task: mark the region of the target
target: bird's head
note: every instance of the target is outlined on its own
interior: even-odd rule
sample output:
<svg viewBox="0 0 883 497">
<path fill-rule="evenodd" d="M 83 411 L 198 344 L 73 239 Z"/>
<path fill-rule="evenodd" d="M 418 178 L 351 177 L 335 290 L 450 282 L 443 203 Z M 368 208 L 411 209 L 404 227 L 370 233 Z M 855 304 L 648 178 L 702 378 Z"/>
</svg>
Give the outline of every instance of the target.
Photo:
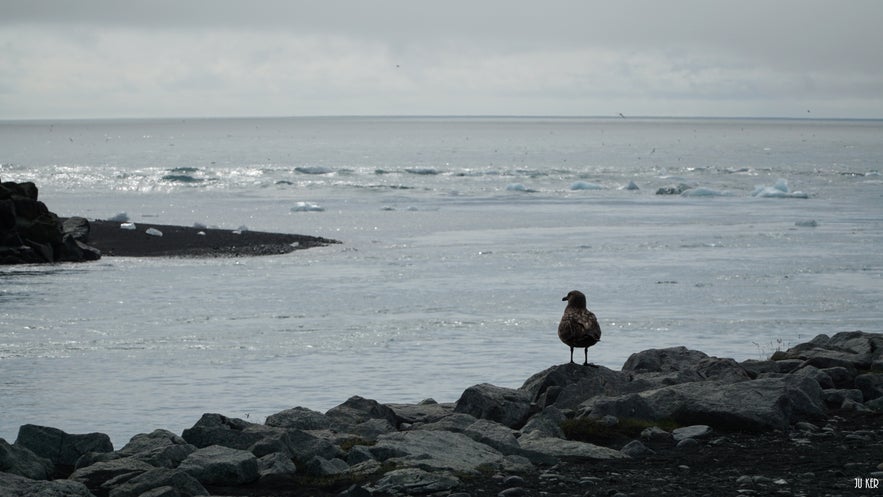
<svg viewBox="0 0 883 497">
<path fill-rule="evenodd" d="M 568 293 L 561 301 L 567 301 L 569 306 L 584 308 L 586 307 L 586 299 L 585 295 L 581 291 L 573 290 Z"/>
</svg>

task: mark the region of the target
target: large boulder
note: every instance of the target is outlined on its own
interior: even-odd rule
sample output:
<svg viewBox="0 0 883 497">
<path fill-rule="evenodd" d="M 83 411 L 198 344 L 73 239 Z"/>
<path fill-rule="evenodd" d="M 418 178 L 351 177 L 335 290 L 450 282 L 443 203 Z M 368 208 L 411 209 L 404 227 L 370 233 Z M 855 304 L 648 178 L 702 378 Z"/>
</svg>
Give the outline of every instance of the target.
<svg viewBox="0 0 883 497">
<path fill-rule="evenodd" d="M 384 495 L 444 495 L 443 492 L 448 492 L 460 485 L 460 480 L 448 471 L 427 471 L 417 468 L 404 468 L 388 472 L 374 484 L 372 491 Z"/>
<path fill-rule="evenodd" d="M 39 456 L 35 454 L 30 450 L 21 446 L 11 445 L 0 437 L 0 472 L 4 472 L 14 474 L 35 480 L 48 480 L 52 475 L 54 471 L 54 465 L 51 460 Z"/>
<path fill-rule="evenodd" d="M 787 429 L 790 423 L 806 419 L 818 419 L 825 415 L 822 391 L 817 382 L 808 377 L 765 378 L 734 383 L 715 381 L 694 382 L 675 385 L 630 395 L 592 399 L 584 404 L 585 414 L 595 418 L 610 414 L 622 418 L 633 418 L 653 420 L 670 419 L 684 425 L 705 424 L 724 430 L 762 431 L 772 429 Z"/>
<path fill-rule="evenodd" d="M 432 399 L 426 399 L 416 404 L 387 404 L 394 412 L 397 418 L 405 423 L 416 424 L 433 423 L 453 414 L 454 403 L 439 403 Z"/>
<path fill-rule="evenodd" d="M 456 403 L 455 412 L 468 414 L 480 419 L 486 419 L 500 423 L 511 428 L 519 429 L 526 422 L 530 413 L 532 400 L 530 394 L 526 391 L 500 387 L 486 383 L 473 386 L 466 389 Z"/>
<path fill-rule="evenodd" d="M 116 453 L 122 457 L 132 457 L 156 467 L 175 468 L 191 453 L 195 451 L 196 447 L 173 433 L 166 430 L 159 429 L 147 434 L 137 434 L 121 449 Z"/>
<path fill-rule="evenodd" d="M 528 393 L 530 399 L 543 409 L 553 405 L 560 409 L 573 409 L 586 400 L 597 395 L 617 395 L 623 393 L 628 383 L 628 378 L 624 373 L 613 371 L 604 367 L 586 367 L 571 363 L 554 366 L 532 376 L 520 388 Z"/>
<path fill-rule="evenodd" d="M 407 467 L 417 467 L 429 470 L 448 470 L 470 474 L 478 474 L 482 468 L 496 468 L 503 462 L 503 454 L 487 445 L 475 441 L 464 434 L 442 431 L 418 430 L 414 431 L 390 433 L 379 437 L 376 444 L 369 449 L 378 460 L 384 460 Z"/>
<path fill-rule="evenodd" d="M 101 433 L 79 434 L 69 434 L 56 428 L 28 424 L 20 427 L 15 444 L 27 448 L 36 454 L 50 460 L 56 465 L 74 466 L 79 458 L 85 454 L 92 452 L 104 453 L 113 451 L 113 447 L 108 435 Z"/>
<path fill-rule="evenodd" d="M 869 370 L 876 364 L 883 365 L 883 335 L 855 331 L 838 333 L 831 337 L 823 334 L 817 336 L 809 342 L 797 345 L 784 352 L 779 352 L 774 355 L 773 359 L 801 359 L 821 369 L 833 367 L 843 367 L 853 370 Z"/>
<path fill-rule="evenodd" d="M 181 464 L 178 469 L 187 473 L 203 484 L 228 485 L 240 485 L 250 483 L 257 480 L 260 476 L 258 460 L 251 452 L 215 445 L 193 451 Z"/>
<path fill-rule="evenodd" d="M 81 483 L 70 480 L 40 481 L 9 473 L 0 472 L 0 497 L 94 497 L 87 487 Z"/>
<path fill-rule="evenodd" d="M 143 461 L 130 457 L 125 457 L 117 459 L 95 463 L 88 466 L 79 468 L 70 475 L 69 479 L 83 483 L 87 487 L 94 492 L 100 491 L 105 483 L 125 475 L 133 477 L 154 469 L 154 467 Z"/>
<path fill-rule="evenodd" d="M 353 396 L 343 403 L 327 411 L 325 414 L 332 422 L 332 423 L 345 430 L 349 429 L 372 420 L 383 420 L 394 429 L 398 424 L 398 419 L 395 413 L 392 409 L 373 400 L 364 398 L 359 396 Z"/>
<path fill-rule="evenodd" d="M 194 426 L 183 431 L 182 439 L 198 448 L 203 448 L 214 445 L 218 445 L 235 449 L 245 450 L 261 440 L 279 432 L 278 429 L 248 422 L 237 418 L 229 418 L 220 414 L 206 412 Z"/>
<path fill-rule="evenodd" d="M 309 430 L 319 430 L 331 428 L 331 419 L 322 413 L 303 407 L 296 407 L 294 408 L 285 410 L 267 417 L 265 424 L 269 426 L 288 429 Z"/>
<path fill-rule="evenodd" d="M 628 457 L 620 451 L 584 442 L 574 441 L 551 437 L 547 437 L 538 432 L 532 432 L 522 436 L 519 440 L 520 445 L 525 450 L 557 458 L 574 458 L 596 460 L 619 459 Z"/>
<path fill-rule="evenodd" d="M 200 482 L 185 472 L 177 469 L 157 468 L 141 474 L 124 482 L 110 490 L 109 497 L 139 497 L 148 492 L 165 487 L 173 487 L 181 497 L 208 496 L 208 492 Z"/>
</svg>

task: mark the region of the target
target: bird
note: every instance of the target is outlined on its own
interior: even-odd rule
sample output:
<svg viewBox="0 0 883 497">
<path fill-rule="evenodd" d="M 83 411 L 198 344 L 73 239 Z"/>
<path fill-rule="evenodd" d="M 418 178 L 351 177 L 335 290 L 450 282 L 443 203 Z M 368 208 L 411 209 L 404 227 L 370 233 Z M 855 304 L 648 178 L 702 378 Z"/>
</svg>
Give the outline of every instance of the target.
<svg viewBox="0 0 883 497">
<path fill-rule="evenodd" d="M 581 292 L 573 289 L 561 300 L 568 302 L 558 327 L 558 335 L 561 341 L 570 347 L 570 363 L 574 363 L 573 358 L 574 348 L 584 348 L 585 358 L 584 365 L 596 366 L 589 364 L 587 358 L 588 348 L 596 344 L 601 339 L 601 330 L 597 318 L 594 313 L 588 310 L 586 306 L 586 296 Z"/>
</svg>

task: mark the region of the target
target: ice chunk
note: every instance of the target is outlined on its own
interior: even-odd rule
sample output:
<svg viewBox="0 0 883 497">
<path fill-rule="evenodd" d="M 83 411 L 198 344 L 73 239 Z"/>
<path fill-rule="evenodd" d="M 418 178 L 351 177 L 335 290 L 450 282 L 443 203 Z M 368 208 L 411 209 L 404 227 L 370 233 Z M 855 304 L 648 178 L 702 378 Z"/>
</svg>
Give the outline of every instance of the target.
<svg viewBox="0 0 883 497">
<path fill-rule="evenodd" d="M 124 222 L 120 224 L 120 228 L 124 230 L 134 230 L 137 228 L 136 227 L 135 223 L 129 222 Z"/>
<path fill-rule="evenodd" d="M 632 180 L 627 184 L 619 189 L 623 189 L 621 190 L 635 191 L 640 190 L 640 189 L 636 183 Z"/>
<path fill-rule="evenodd" d="M 145 233 L 148 235 L 158 237 L 162 237 L 163 233 L 159 230 L 155 228 L 148 228 Z"/>
<path fill-rule="evenodd" d="M 681 193 L 681 196 L 686 197 L 703 197 L 726 196 L 731 196 L 732 194 L 726 191 L 717 190 L 705 187 L 698 187 L 686 190 Z"/>
<path fill-rule="evenodd" d="M 299 201 L 295 206 L 291 208 L 291 212 L 320 212 L 326 210 L 317 204 L 311 202 Z"/>
<path fill-rule="evenodd" d="M 758 185 L 752 193 L 752 196 L 762 198 L 801 198 L 805 199 L 809 197 L 805 192 L 797 191 L 791 192 L 785 179 L 779 178 L 774 185 L 768 186 Z"/>
<path fill-rule="evenodd" d="M 530 189 L 525 186 L 524 184 L 520 183 L 512 183 L 506 186 L 506 191 L 526 192 L 534 192 L 535 190 Z"/>
<path fill-rule="evenodd" d="M 327 167 L 321 166 L 301 166 L 295 168 L 295 172 L 296 171 L 303 174 L 318 175 L 328 174 L 333 172 L 333 170 Z"/>
<path fill-rule="evenodd" d="M 576 181 L 570 185 L 570 190 L 602 190 L 606 188 L 599 184 L 582 181 Z"/>
</svg>

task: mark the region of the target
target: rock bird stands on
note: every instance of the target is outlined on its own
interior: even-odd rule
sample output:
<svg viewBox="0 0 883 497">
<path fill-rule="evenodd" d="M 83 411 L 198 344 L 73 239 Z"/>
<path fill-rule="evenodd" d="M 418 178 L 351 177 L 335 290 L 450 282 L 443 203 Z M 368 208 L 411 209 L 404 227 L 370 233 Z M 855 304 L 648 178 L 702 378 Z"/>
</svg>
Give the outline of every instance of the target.
<svg viewBox="0 0 883 497">
<path fill-rule="evenodd" d="M 584 294 L 575 290 L 570 292 L 562 300 L 568 302 L 558 328 L 558 335 L 562 342 L 570 347 L 570 362 L 573 363 L 573 354 L 574 348 L 585 348 L 585 360 L 584 365 L 589 365 L 587 358 L 588 348 L 594 345 L 600 340 L 601 330 L 595 314 L 586 308 L 586 298 Z"/>
</svg>

